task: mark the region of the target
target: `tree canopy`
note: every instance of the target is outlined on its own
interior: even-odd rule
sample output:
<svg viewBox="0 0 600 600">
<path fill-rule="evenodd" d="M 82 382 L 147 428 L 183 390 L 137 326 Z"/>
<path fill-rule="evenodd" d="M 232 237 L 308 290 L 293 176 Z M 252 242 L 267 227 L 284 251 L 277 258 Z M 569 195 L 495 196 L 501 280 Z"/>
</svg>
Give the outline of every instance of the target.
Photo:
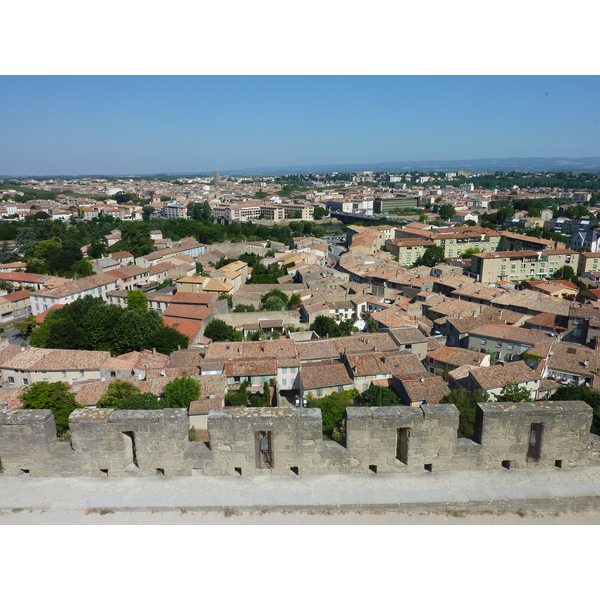
<svg viewBox="0 0 600 600">
<path fill-rule="evenodd" d="M 563 385 L 549 398 L 554 401 L 582 401 L 588 404 L 593 410 L 593 417 L 591 429 L 591 434 L 600 435 L 600 393 L 593 388 L 573 385 Z"/>
<path fill-rule="evenodd" d="M 144 311 L 148 309 L 148 300 L 146 295 L 142 291 L 136 290 L 129 290 L 127 294 L 126 303 L 127 301 L 127 308 L 131 310 L 140 310 Z"/>
<path fill-rule="evenodd" d="M 421 258 L 420 262 L 424 265 L 432 267 L 439 263 L 444 261 L 445 256 L 444 249 L 439 246 L 432 246 L 426 250 Z"/>
<path fill-rule="evenodd" d="M 338 324 L 333 318 L 322 315 L 320 315 L 315 318 L 310 328 L 317 333 L 321 338 L 332 337 L 342 337 L 349 336 L 354 328 L 353 321 L 349 319 Z"/>
<path fill-rule="evenodd" d="M 222 320 L 217 318 L 213 318 L 205 329 L 205 335 L 213 341 L 217 342 L 220 341 L 242 341 L 243 337 L 243 333 L 240 331 L 236 331 L 234 327 L 228 325 Z"/>
<path fill-rule="evenodd" d="M 357 396 L 358 392 L 353 389 L 341 393 L 335 392 L 321 398 L 309 398 L 308 405 L 309 408 L 320 408 L 322 415 L 322 423 L 323 433 L 336 441 L 343 441 L 345 438 L 345 412 L 347 407 L 352 405 L 351 400 Z"/>
<path fill-rule="evenodd" d="M 191 402 L 198 400 L 200 396 L 201 388 L 200 383 L 193 378 L 188 376 L 175 378 L 175 379 L 164 386 L 163 393 L 165 400 L 171 408 L 179 407 L 184 408 L 188 408 Z"/>
<path fill-rule="evenodd" d="M 30 340 L 32 346 L 50 348 L 89 350 L 108 350 L 117 354 L 155 348 L 165 355 L 180 347 L 187 348 L 190 339 L 177 331 L 164 325 L 162 319 L 156 312 L 127 308 L 105 303 L 102 298 L 86 296 L 62 307 L 49 311 L 43 324 L 32 332 Z"/>
<path fill-rule="evenodd" d="M 441 206 L 438 213 L 441 218 L 447 220 L 451 218 L 456 215 L 456 210 L 452 205 L 448 204 L 443 204 L 445 205 Z"/>
<path fill-rule="evenodd" d="M 23 404 L 21 408 L 26 409 L 48 409 L 52 411 L 55 419 L 57 431 L 59 435 L 69 430 L 69 416 L 74 410 L 84 407 L 76 402 L 75 395 L 70 391 L 68 386 L 62 382 L 38 382 L 29 385 L 23 389 L 21 396 L 20 395 Z"/>
<path fill-rule="evenodd" d="M 454 404 L 459 411 L 459 418 L 458 437 L 471 438 L 474 436 L 474 431 L 476 416 L 476 404 L 489 401 L 485 391 L 480 389 L 471 391 L 463 388 L 459 388 L 452 391 L 440 401 L 440 404 Z"/>
<path fill-rule="evenodd" d="M 496 400 L 500 402 L 524 402 L 531 401 L 530 391 L 525 387 L 521 387 L 518 383 L 511 382 L 502 387 L 501 393 L 496 395 Z"/>
<path fill-rule="evenodd" d="M 362 398 L 364 405 L 369 407 L 374 406 L 393 406 L 402 404 L 402 400 L 390 387 L 372 386 L 362 393 Z"/>
</svg>

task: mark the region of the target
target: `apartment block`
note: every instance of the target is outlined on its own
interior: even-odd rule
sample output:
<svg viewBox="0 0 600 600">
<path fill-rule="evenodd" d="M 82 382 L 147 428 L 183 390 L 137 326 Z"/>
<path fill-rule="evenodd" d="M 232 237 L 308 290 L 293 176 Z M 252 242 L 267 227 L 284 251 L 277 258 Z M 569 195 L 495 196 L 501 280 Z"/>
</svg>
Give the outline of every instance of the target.
<svg viewBox="0 0 600 600">
<path fill-rule="evenodd" d="M 486 252 L 472 255 L 471 260 L 470 274 L 483 284 L 493 284 L 500 281 L 517 281 L 531 279 L 538 279 L 550 277 L 559 269 L 564 266 L 571 266 L 576 270 L 578 263 L 578 252 L 562 249 L 551 249 L 543 251 L 524 250 L 518 251 L 496 252 Z"/>
</svg>

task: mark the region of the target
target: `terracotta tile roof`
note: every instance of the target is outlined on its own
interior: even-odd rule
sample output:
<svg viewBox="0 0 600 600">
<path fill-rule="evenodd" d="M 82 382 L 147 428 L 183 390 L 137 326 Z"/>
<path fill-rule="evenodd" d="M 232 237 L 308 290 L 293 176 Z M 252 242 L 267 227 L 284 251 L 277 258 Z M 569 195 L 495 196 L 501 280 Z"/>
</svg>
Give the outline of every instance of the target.
<svg viewBox="0 0 600 600">
<path fill-rule="evenodd" d="M 212 304 L 216 298 L 215 294 L 204 292 L 185 292 L 177 291 L 171 298 L 172 303 L 177 304 L 186 304 L 202 306 L 208 306 Z"/>
<path fill-rule="evenodd" d="M 121 252 L 117 252 L 109 254 L 110 257 L 116 260 L 123 259 L 132 259 L 134 258 L 132 254 L 126 251 L 119 251 Z"/>
<path fill-rule="evenodd" d="M 122 267 L 115 269 L 104 271 L 105 274 L 109 274 L 119 279 L 124 280 L 128 279 L 133 277 L 146 275 L 149 273 L 149 269 L 140 267 L 136 265 L 127 265 L 129 266 Z"/>
<path fill-rule="evenodd" d="M 349 374 L 344 364 L 338 360 L 324 360 L 321 361 L 303 364 L 300 374 L 302 385 L 305 390 L 309 390 L 334 386 L 349 385 L 353 383 L 353 379 Z"/>
<path fill-rule="evenodd" d="M 207 318 L 212 313 L 213 309 L 205 306 L 194 305 L 176 304 L 172 301 L 163 313 L 163 317 L 172 318 L 180 320 L 189 320 L 201 322 Z"/>
<path fill-rule="evenodd" d="M 53 304 L 55 305 L 51 306 L 47 309 L 41 313 L 39 315 L 35 316 L 33 320 L 38 323 L 44 323 L 46 317 L 49 311 L 56 309 L 61 308 L 65 306 L 65 304 Z"/>
<path fill-rule="evenodd" d="M 30 291 L 26 290 L 20 290 L 20 291 L 9 293 L 4 295 L 0 297 L 0 299 L 9 301 L 14 302 L 26 299 L 30 297 Z"/>
<path fill-rule="evenodd" d="M 41 370 L 52 371 L 75 370 L 98 370 L 110 357 L 110 352 L 75 350 L 49 349 L 29 347 L 16 354 L 1 364 L 2 368 L 34 371 Z"/>
<path fill-rule="evenodd" d="M 265 357 L 270 358 L 291 357 L 296 358 L 296 343 L 292 339 L 282 339 L 276 340 L 268 340 L 253 342 L 218 342 L 210 344 L 206 350 L 206 358 L 261 358 Z"/>
<path fill-rule="evenodd" d="M 525 328 L 539 328 L 554 329 L 558 331 L 565 331 L 568 324 L 568 318 L 563 316 L 547 313 L 540 313 L 526 319 L 522 326 Z"/>
<path fill-rule="evenodd" d="M 481 366 L 482 361 L 487 360 L 487 355 L 483 353 L 456 347 L 442 347 L 437 350 L 426 353 L 428 358 L 433 358 L 435 361 L 448 364 L 451 369 L 464 365 Z"/>
<path fill-rule="evenodd" d="M 312 340 L 300 341 L 296 343 L 296 347 L 299 359 L 304 362 L 327 359 L 339 358 L 340 354 L 340 351 L 334 339 L 324 339 L 320 340 Z"/>
<path fill-rule="evenodd" d="M 220 410 L 224 408 L 224 394 L 222 398 L 211 400 L 204 399 L 192 402 L 189 407 L 188 414 L 191 415 L 207 415 L 210 410 Z"/>
<path fill-rule="evenodd" d="M 163 323 L 167 326 L 172 328 L 179 332 L 188 338 L 189 342 L 187 343 L 192 343 L 202 328 L 202 322 L 165 317 L 163 314 Z"/>
<path fill-rule="evenodd" d="M 475 335 L 489 338 L 520 342 L 533 345 L 545 341 L 550 335 L 540 331 L 534 331 L 509 325 L 489 323 L 480 326 L 470 331 L 470 335 Z"/>
<path fill-rule="evenodd" d="M 415 327 L 400 327 L 390 329 L 390 335 L 397 343 L 402 345 L 409 344 L 422 343 L 427 341 L 425 336 Z"/>
<path fill-rule="evenodd" d="M 391 373 L 390 363 L 386 361 L 383 353 L 365 353 L 354 355 L 346 355 L 345 358 L 349 369 L 354 377 L 368 376 L 372 376 Z"/>
<path fill-rule="evenodd" d="M 20 408 L 22 404 L 20 397 L 23 391 L 23 388 L 14 388 L 12 389 L 0 389 L 0 407 L 3 406 L 5 401 L 8 402 L 7 409 L 12 410 Z"/>
<path fill-rule="evenodd" d="M 229 377 L 238 376 L 277 376 L 277 360 L 273 358 L 253 359 L 236 359 L 227 361 L 224 366 L 224 374 Z"/>
<path fill-rule="evenodd" d="M 210 400 L 212 395 L 217 399 L 224 399 L 227 389 L 226 374 L 216 374 L 212 375 L 203 375 L 198 378 L 201 385 L 201 391 L 200 400 Z"/>
<path fill-rule="evenodd" d="M 423 373 L 420 377 L 416 378 L 412 377 L 397 376 L 395 379 L 400 383 L 399 387 L 405 390 L 405 393 L 401 395 L 409 402 L 416 402 L 420 400 L 425 400 L 427 404 L 435 404 L 439 403 L 441 399 L 450 393 L 450 389 L 442 377 L 437 376 L 427 373 Z"/>
<path fill-rule="evenodd" d="M 443 316 L 450 317 L 475 316 L 479 314 L 481 310 L 481 306 L 472 302 L 458 299 L 447 299 L 446 301 L 435 304 L 435 306 L 428 309 L 428 313 L 438 318 Z"/>
<path fill-rule="evenodd" d="M 152 351 L 152 350 L 145 349 L 138 353 L 138 359 L 134 365 L 134 368 L 139 370 L 156 369 L 164 368 L 170 362 L 170 357 L 167 355 Z"/>
<path fill-rule="evenodd" d="M 559 342 L 554 344 L 552 348 L 553 354 L 548 357 L 548 368 L 553 371 L 584 376 L 593 375 L 600 375 L 600 359 L 598 356 L 598 351 L 576 344 L 563 342 Z"/>
<path fill-rule="evenodd" d="M 203 355 L 204 351 L 194 348 L 189 348 L 182 350 L 177 350 L 173 352 L 169 361 L 168 365 L 172 367 L 194 367 L 199 368 Z"/>
<path fill-rule="evenodd" d="M 470 378 L 482 389 L 487 390 L 504 387 L 507 383 L 524 383 L 541 379 L 540 375 L 531 369 L 521 360 L 516 362 L 510 362 L 503 365 L 497 365 L 486 367 L 476 367 L 471 369 L 470 374 Z"/>
<path fill-rule="evenodd" d="M 117 282 L 119 278 L 107 272 L 86 277 L 64 283 L 55 287 L 50 290 L 35 291 L 34 295 L 44 297 L 59 298 L 93 289 L 105 285 Z"/>
</svg>

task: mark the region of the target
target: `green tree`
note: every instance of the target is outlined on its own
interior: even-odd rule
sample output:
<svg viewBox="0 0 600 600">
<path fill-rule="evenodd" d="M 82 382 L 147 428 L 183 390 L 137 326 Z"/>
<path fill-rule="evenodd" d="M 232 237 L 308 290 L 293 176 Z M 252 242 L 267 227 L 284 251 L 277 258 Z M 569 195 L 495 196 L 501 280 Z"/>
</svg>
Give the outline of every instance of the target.
<svg viewBox="0 0 600 600">
<path fill-rule="evenodd" d="M 329 211 L 325 208 L 320 206 L 315 206 L 313 212 L 313 216 L 315 220 L 319 220 L 329 215 Z"/>
<path fill-rule="evenodd" d="M 459 411 L 459 418 L 458 437 L 471 438 L 474 436 L 474 429 L 476 418 L 476 408 L 478 403 L 488 402 L 488 397 L 484 390 L 476 390 L 472 391 L 462 388 L 453 391 L 441 400 L 439 404 L 454 404 Z"/>
<path fill-rule="evenodd" d="M 265 406 L 270 406 L 271 404 L 271 389 L 268 382 L 263 383 L 263 395 Z"/>
<path fill-rule="evenodd" d="M 282 291 L 276 288 L 274 288 L 266 294 L 261 297 L 261 302 L 264 307 L 266 303 L 271 302 L 272 305 L 277 303 L 274 303 L 274 299 L 280 300 L 283 306 L 287 306 L 290 300 L 288 296 Z M 279 310 L 278 308 L 273 310 Z"/>
<path fill-rule="evenodd" d="M 161 410 L 165 408 L 170 408 L 169 403 L 162 399 L 151 393 L 147 392 L 145 393 L 140 393 L 129 397 L 124 400 L 119 407 L 120 410 Z"/>
<path fill-rule="evenodd" d="M 552 274 L 551 279 L 555 279 L 566 280 L 570 281 L 576 284 L 578 283 L 578 279 L 574 270 L 570 265 L 565 265 L 558 269 Z"/>
<path fill-rule="evenodd" d="M 565 216 L 570 219 L 580 219 L 585 218 L 590 216 L 590 214 L 585 206 L 581 205 L 574 205 L 568 207 L 565 211 Z"/>
<path fill-rule="evenodd" d="M 467 248 L 460 256 L 460 258 L 466 259 L 471 257 L 472 255 L 480 253 L 480 249 L 473 247 L 469 248 Z"/>
<path fill-rule="evenodd" d="M 35 321 L 35 316 L 31 315 L 13 326 L 20 331 L 22 337 L 28 337 L 31 333 L 39 324 Z"/>
<path fill-rule="evenodd" d="M 262 303 L 263 310 L 268 311 L 277 311 L 282 310 L 286 308 L 286 303 L 278 297 L 274 296 L 270 296 Z"/>
<path fill-rule="evenodd" d="M 8 280 L 4 279 L 0 279 L 0 290 L 3 290 L 9 292 L 13 292 L 14 287 L 12 282 Z"/>
<path fill-rule="evenodd" d="M 111 382 L 105 392 L 97 403 L 97 408 L 120 408 L 124 401 L 132 397 L 140 394 L 140 389 L 131 382 L 117 379 Z"/>
<path fill-rule="evenodd" d="M 122 224 L 121 235 L 120 248 L 131 253 L 136 258 L 150 253 L 154 251 L 155 247 L 150 235 L 150 225 L 146 222 L 127 222 Z"/>
<path fill-rule="evenodd" d="M 600 393 L 590 387 L 571 385 L 565 385 L 558 388 L 555 392 L 549 399 L 553 401 L 582 401 L 589 405 L 593 410 L 593 417 L 591 429 L 591 434 L 600 435 Z"/>
<path fill-rule="evenodd" d="M 66 320 L 59 320 L 49 322 L 47 343 L 45 347 L 56 349 L 82 349 L 85 344 L 81 329 L 75 324 Z"/>
<path fill-rule="evenodd" d="M 205 335 L 213 341 L 242 341 L 243 336 L 242 332 L 236 331 L 232 326 L 228 325 L 222 320 L 217 318 L 213 318 L 205 329 Z"/>
<path fill-rule="evenodd" d="M 200 384 L 194 378 L 187 376 L 176 378 L 164 386 L 163 393 L 165 399 L 170 407 L 174 407 L 188 408 L 191 402 L 198 400 L 200 396 L 201 388 Z"/>
<path fill-rule="evenodd" d="M 22 402 L 22 409 L 47 409 L 51 410 L 54 416 L 58 433 L 59 435 L 69 430 L 69 415 L 75 410 L 84 407 L 76 402 L 75 398 L 75 394 L 71 393 L 68 386 L 61 382 L 37 382 L 25 387 L 20 397 Z"/>
<path fill-rule="evenodd" d="M 288 305 L 294 309 L 296 309 L 302 304 L 302 300 L 299 294 L 295 293 L 294 293 L 290 296 L 289 300 Z"/>
<path fill-rule="evenodd" d="M 402 404 L 402 400 L 390 387 L 372 386 L 362 393 L 362 397 L 364 405 L 369 407 L 374 406 L 393 406 Z"/>
<path fill-rule="evenodd" d="M 163 327 L 154 332 L 145 342 L 144 347 L 148 349 L 155 348 L 158 353 L 169 355 L 175 350 L 188 348 L 190 340 L 187 336 L 173 328 L 168 326 L 163 326 Z"/>
<path fill-rule="evenodd" d="M 316 317 L 311 326 L 312 330 L 322 338 L 331 337 L 340 337 L 342 334 L 340 327 L 333 318 L 322 315 Z"/>
<path fill-rule="evenodd" d="M 239 389 L 231 389 L 226 393 L 225 398 L 225 406 L 247 406 L 249 402 L 250 398 L 249 392 L 247 392 L 247 387 L 249 387 L 250 383 L 248 380 L 244 380 L 240 385 Z"/>
<path fill-rule="evenodd" d="M 149 221 L 151 217 L 151 215 L 155 212 L 155 208 L 153 206 L 147 205 L 142 207 L 142 217 L 144 221 Z"/>
<path fill-rule="evenodd" d="M 88 257 L 92 259 L 98 259 L 102 257 L 103 253 L 106 249 L 106 246 L 100 242 L 93 242 L 88 249 Z"/>
<path fill-rule="evenodd" d="M 445 256 L 444 249 L 439 246 L 434 246 L 427 248 L 422 257 L 420 262 L 424 265 L 432 267 L 439 263 L 444 261 Z"/>
<path fill-rule="evenodd" d="M 496 400 L 500 402 L 527 402 L 532 400 L 528 389 L 524 387 L 520 387 L 517 383 L 511 382 L 502 387 L 501 394 L 496 394 Z"/>
<path fill-rule="evenodd" d="M 126 300 L 127 304 L 127 308 L 131 310 L 140 310 L 144 311 L 148 310 L 148 300 L 146 295 L 141 291 L 135 290 L 128 291 Z"/>
<path fill-rule="evenodd" d="M 445 204 L 439 208 L 439 215 L 442 219 L 447 220 L 448 220 L 456 215 L 456 210 L 452 205 L 448 204 Z"/>
<path fill-rule="evenodd" d="M 161 318 L 155 311 L 145 311 L 125 309 L 121 315 L 114 331 L 112 346 L 113 350 L 119 354 L 135 351 L 139 351 L 145 347 L 148 339 L 163 327 L 163 323 Z"/>
<path fill-rule="evenodd" d="M 119 191 L 113 196 L 118 204 L 135 203 L 139 203 L 140 199 L 135 193 Z"/>
<path fill-rule="evenodd" d="M 352 405 L 350 399 L 357 394 L 355 390 L 353 394 L 347 392 L 341 393 L 336 392 L 318 399 L 313 398 L 308 400 L 308 407 L 313 408 L 319 408 L 322 414 L 323 432 L 327 436 L 332 437 L 335 430 L 340 431 L 345 429 L 343 426 L 345 419 L 345 412 L 347 407 Z M 342 441 L 342 439 L 338 439 L 335 441 Z"/>
<path fill-rule="evenodd" d="M 247 312 L 255 312 L 256 310 L 255 305 L 237 304 L 234 308 L 232 312 L 236 313 Z"/>
</svg>

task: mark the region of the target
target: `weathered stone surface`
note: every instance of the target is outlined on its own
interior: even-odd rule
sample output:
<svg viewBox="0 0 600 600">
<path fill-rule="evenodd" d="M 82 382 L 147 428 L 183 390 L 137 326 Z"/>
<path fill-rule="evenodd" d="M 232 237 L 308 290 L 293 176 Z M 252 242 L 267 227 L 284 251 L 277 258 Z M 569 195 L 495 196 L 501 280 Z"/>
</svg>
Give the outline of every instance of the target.
<svg viewBox="0 0 600 600">
<path fill-rule="evenodd" d="M 425 405 L 421 407 L 348 407 L 345 444 L 323 440 L 321 412 L 317 409 L 275 408 L 243 408 L 212 411 L 207 418 L 210 444 L 188 441 L 188 417 L 185 409 L 167 409 L 159 411 L 118 411 L 111 409 L 86 409 L 74 411 L 70 417 L 71 442 L 58 442 L 53 414 L 49 411 L 17 410 L 0 412 L 0 466 L 6 475 L 61 476 L 125 477 L 215 475 L 362 473 L 378 473 L 502 469 L 573 468 L 600 464 L 600 437 L 590 434 L 592 409 L 583 402 L 536 402 L 523 404 L 487 403 L 479 405 L 476 441 L 457 438 L 458 412 L 453 405 Z M 532 425 L 543 428 L 539 459 L 529 457 Z M 263 462 L 258 440 L 266 435 L 269 440 L 268 461 Z"/>
</svg>

